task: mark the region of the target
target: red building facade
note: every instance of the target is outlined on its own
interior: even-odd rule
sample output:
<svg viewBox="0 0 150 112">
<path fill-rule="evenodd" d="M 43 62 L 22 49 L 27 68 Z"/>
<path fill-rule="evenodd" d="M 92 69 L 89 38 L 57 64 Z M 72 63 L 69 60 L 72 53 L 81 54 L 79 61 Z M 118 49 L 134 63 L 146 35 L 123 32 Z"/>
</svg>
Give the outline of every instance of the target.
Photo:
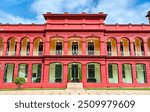
<svg viewBox="0 0 150 112">
<path fill-rule="evenodd" d="M 17 88 L 13 81 L 17 77 L 24 77 L 26 81 L 25 85 L 22 86 L 25 88 L 66 88 L 68 82 L 76 83 L 79 82 L 83 83 L 83 88 L 120 87 L 150 87 L 150 24 L 105 24 L 105 20 L 107 15 L 101 12 L 97 14 L 88 14 L 84 13 L 78 14 L 71 14 L 67 13 L 61 14 L 56 14 L 48 13 L 43 15 L 47 23 L 43 24 L 0 24 L 0 88 Z M 149 12 L 147 16 L 150 22 L 150 13 Z"/>
</svg>

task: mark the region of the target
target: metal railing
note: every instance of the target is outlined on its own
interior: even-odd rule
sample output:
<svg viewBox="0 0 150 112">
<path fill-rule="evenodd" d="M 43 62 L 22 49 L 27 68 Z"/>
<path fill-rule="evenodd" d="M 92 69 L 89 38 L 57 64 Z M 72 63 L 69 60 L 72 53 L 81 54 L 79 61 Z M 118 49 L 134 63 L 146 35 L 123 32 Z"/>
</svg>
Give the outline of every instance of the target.
<svg viewBox="0 0 150 112">
<path fill-rule="evenodd" d="M 16 55 L 16 51 L 7 51 L 7 56 L 15 56 Z"/>
<path fill-rule="evenodd" d="M 33 54 L 33 56 L 41 56 L 43 52 L 44 51 L 34 51 Z"/>
<path fill-rule="evenodd" d="M 144 56 L 144 51 L 140 51 L 138 52 L 134 52 L 134 55 L 137 56 Z"/>
<path fill-rule="evenodd" d="M 88 50 L 87 52 L 86 50 L 86 55 L 100 55 L 100 51 Z"/>
<path fill-rule="evenodd" d="M 3 55 L 3 51 L 0 51 L 0 56 L 2 56 Z"/>
<path fill-rule="evenodd" d="M 71 50 L 73 51 L 68 51 L 68 55 L 82 55 L 82 51 L 76 50 Z"/>
<path fill-rule="evenodd" d="M 121 56 L 130 56 L 130 51 L 127 52 L 121 51 L 120 54 L 121 52 Z"/>
<path fill-rule="evenodd" d="M 20 54 L 22 56 L 29 56 L 29 52 L 31 51 L 21 51 Z"/>
<path fill-rule="evenodd" d="M 63 55 L 64 51 L 60 50 L 56 50 L 54 51 L 50 51 L 50 55 Z"/>
</svg>

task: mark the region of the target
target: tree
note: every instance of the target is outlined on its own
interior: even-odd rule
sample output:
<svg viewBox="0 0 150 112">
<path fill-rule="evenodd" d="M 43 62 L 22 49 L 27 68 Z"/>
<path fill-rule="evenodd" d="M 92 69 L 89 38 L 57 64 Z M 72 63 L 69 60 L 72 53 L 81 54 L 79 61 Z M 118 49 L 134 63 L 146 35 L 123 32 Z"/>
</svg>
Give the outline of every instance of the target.
<svg viewBox="0 0 150 112">
<path fill-rule="evenodd" d="M 26 82 L 25 78 L 19 78 L 19 77 L 15 79 L 14 82 L 18 87 L 18 89 L 20 89 L 22 85 Z"/>
</svg>

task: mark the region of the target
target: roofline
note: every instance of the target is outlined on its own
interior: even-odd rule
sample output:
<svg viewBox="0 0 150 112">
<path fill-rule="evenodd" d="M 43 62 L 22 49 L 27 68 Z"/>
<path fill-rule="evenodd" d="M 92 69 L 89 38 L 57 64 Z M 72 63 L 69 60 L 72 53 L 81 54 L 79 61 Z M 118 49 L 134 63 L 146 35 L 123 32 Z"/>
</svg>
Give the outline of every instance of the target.
<svg viewBox="0 0 150 112">
<path fill-rule="evenodd" d="M 54 14 L 50 12 L 45 13 L 47 14 L 43 14 L 43 15 L 46 21 L 49 17 L 92 17 L 90 16 L 95 17 L 103 18 L 105 20 L 107 16 L 107 14 L 105 14 L 102 12 L 100 12 L 96 14 L 88 14 L 84 12 L 83 12 L 80 14 L 72 14 L 74 13 L 70 14 L 67 12 L 63 13 L 65 14 L 59 13 L 54 13 Z"/>
</svg>

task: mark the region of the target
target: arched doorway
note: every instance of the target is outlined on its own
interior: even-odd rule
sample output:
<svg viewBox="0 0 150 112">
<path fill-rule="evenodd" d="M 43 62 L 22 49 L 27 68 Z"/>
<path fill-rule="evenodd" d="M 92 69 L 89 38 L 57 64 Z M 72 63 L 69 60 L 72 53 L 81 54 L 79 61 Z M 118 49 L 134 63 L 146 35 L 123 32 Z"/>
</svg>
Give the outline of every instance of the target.
<svg viewBox="0 0 150 112">
<path fill-rule="evenodd" d="M 71 63 L 69 64 L 68 65 L 68 71 L 69 69 L 68 74 L 68 80 L 71 82 L 80 82 L 82 79 L 82 69 L 81 71 L 82 65 L 79 63 Z"/>
</svg>

